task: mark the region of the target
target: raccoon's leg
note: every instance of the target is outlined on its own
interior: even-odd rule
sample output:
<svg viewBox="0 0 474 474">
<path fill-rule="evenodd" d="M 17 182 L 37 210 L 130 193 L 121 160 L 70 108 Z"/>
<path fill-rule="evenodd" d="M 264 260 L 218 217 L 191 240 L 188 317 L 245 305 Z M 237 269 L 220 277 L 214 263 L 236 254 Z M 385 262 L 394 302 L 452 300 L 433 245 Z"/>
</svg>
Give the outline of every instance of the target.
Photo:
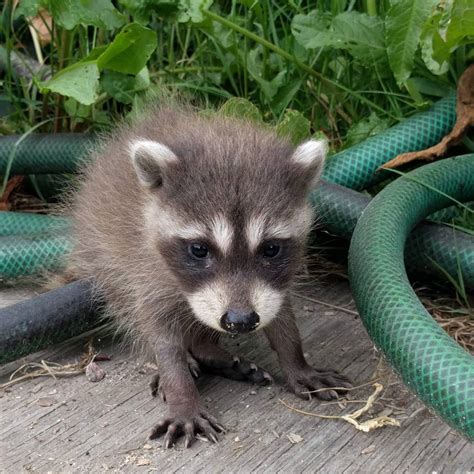
<svg viewBox="0 0 474 474">
<path fill-rule="evenodd" d="M 244 381 L 249 381 L 261 385 L 266 385 L 272 382 L 273 380 L 270 374 L 252 362 L 246 361 L 238 357 L 231 354 L 224 349 L 217 345 L 218 336 L 211 338 L 201 339 L 193 344 L 191 350 L 193 356 L 198 362 L 201 369 L 205 372 L 235 380 Z"/>
<path fill-rule="evenodd" d="M 154 439 L 164 435 L 164 447 L 168 448 L 172 446 L 179 436 L 184 436 L 185 447 L 189 447 L 193 443 L 196 433 L 201 433 L 211 442 L 217 442 L 217 432 L 223 432 L 224 428 L 210 415 L 201 407 L 198 392 L 188 366 L 187 351 L 179 342 L 173 343 L 171 338 L 163 338 L 154 344 L 160 376 L 160 388 L 163 392 L 168 404 L 169 415 L 158 423 L 153 429 L 150 435 L 150 439 Z"/>
<path fill-rule="evenodd" d="M 159 395 L 162 400 L 166 403 L 166 396 L 161 386 L 160 382 L 160 378 L 159 371 L 152 376 L 152 379 L 149 385 L 150 387 L 152 396 L 155 397 Z M 193 378 L 197 379 L 201 374 L 201 372 L 199 364 L 189 352 L 187 352 L 187 356 L 188 366 L 190 372 Z"/>
<path fill-rule="evenodd" d="M 264 329 L 272 347 L 277 353 L 282 371 L 289 390 L 304 399 L 311 399 L 312 395 L 324 400 L 329 400 L 338 397 L 338 393 L 343 393 L 352 386 L 346 377 L 332 370 L 316 369 L 312 367 L 307 363 L 303 354 L 301 341 L 292 310 L 288 305 L 280 316 Z"/>
</svg>

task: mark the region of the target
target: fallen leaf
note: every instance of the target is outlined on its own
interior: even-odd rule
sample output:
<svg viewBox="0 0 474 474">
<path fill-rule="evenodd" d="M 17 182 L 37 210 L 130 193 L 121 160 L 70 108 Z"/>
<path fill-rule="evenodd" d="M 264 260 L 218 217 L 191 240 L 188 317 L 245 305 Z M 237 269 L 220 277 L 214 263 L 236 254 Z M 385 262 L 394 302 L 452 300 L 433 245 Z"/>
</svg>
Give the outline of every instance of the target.
<svg viewBox="0 0 474 474">
<path fill-rule="evenodd" d="M 361 452 L 361 454 L 369 454 L 375 451 L 375 445 L 372 444 L 366 448 L 364 448 Z"/>
<path fill-rule="evenodd" d="M 447 135 L 437 144 L 424 150 L 399 154 L 397 157 L 384 164 L 379 168 L 394 168 L 415 160 L 424 160 L 431 161 L 444 155 L 449 147 L 455 145 L 461 141 L 468 128 L 474 125 L 474 63 L 465 70 L 459 80 L 457 91 L 457 101 L 456 110 L 457 120 L 451 132 Z"/>
<path fill-rule="evenodd" d="M 37 404 L 40 406 L 44 407 L 48 407 L 53 405 L 57 403 L 57 399 L 53 397 L 42 397 L 37 400 Z"/>
<path fill-rule="evenodd" d="M 145 466 L 150 464 L 150 460 L 145 458 L 141 458 L 137 460 L 136 465 L 139 466 Z"/>
<path fill-rule="evenodd" d="M 302 442 L 304 438 L 297 434 L 293 433 L 290 433 L 286 435 L 289 440 L 292 444 L 296 444 Z"/>
</svg>

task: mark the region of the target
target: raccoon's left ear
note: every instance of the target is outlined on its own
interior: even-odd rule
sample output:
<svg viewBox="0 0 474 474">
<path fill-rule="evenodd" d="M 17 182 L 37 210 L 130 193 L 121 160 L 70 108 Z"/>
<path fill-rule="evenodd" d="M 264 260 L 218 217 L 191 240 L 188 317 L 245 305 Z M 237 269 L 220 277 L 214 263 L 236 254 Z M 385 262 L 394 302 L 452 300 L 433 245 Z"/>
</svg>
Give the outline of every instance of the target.
<svg viewBox="0 0 474 474">
<path fill-rule="evenodd" d="M 130 142 L 129 149 L 134 169 L 141 185 L 147 188 L 158 187 L 163 183 L 163 176 L 167 165 L 177 160 L 177 156 L 167 146 L 155 141 L 142 139 L 137 139 Z"/>
<path fill-rule="evenodd" d="M 303 143 L 297 147 L 292 156 L 292 161 L 304 167 L 307 171 L 311 186 L 315 184 L 319 179 L 323 170 L 328 147 L 326 140 L 310 140 Z"/>
</svg>

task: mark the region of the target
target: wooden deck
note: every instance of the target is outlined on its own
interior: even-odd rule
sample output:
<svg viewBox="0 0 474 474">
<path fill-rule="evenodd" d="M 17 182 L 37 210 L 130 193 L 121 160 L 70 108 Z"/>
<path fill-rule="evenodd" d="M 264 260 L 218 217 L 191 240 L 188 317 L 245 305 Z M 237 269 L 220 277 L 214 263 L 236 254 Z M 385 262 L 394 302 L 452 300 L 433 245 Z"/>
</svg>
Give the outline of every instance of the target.
<svg viewBox="0 0 474 474">
<path fill-rule="evenodd" d="M 160 441 L 147 441 L 147 435 L 152 425 L 166 413 L 166 405 L 150 396 L 148 384 L 153 368 L 134 359 L 110 340 L 95 338 L 94 346 L 112 357 L 112 361 L 99 363 L 108 375 L 100 382 L 90 383 L 84 375 L 63 379 L 44 378 L 27 381 L 0 392 L 1 417 L 0 436 L 0 471 L 7 473 L 32 472 L 234 472 L 377 472 L 474 472 L 474 448 L 416 401 L 383 364 L 355 313 L 346 282 L 331 281 L 300 291 L 304 298 L 295 296 L 295 305 L 308 359 L 316 366 L 334 367 L 344 372 L 358 385 L 369 381 L 376 371 L 386 389 L 372 411 L 372 416 L 382 411 L 400 422 L 402 427 L 386 427 L 367 433 L 359 431 L 344 421 L 306 416 L 288 409 L 279 400 L 309 412 L 338 415 L 359 409 L 365 403 L 327 404 L 317 401 L 305 402 L 284 391 L 281 386 L 276 358 L 261 335 L 230 340 L 226 344 L 239 354 L 257 362 L 276 376 L 276 383 L 267 388 L 205 376 L 198 382 L 205 405 L 226 425 L 227 432 L 216 446 L 199 440 L 187 451 L 179 444 L 172 450 L 163 450 Z M 49 349 L 27 358 L 65 363 L 80 358 L 85 341 Z M 0 287 L 0 307 L 30 295 L 30 289 L 13 290 Z M 370 385 L 350 393 L 351 400 L 366 400 L 373 390 Z M 26 359 L 0 367 L 1 382 Z M 307 298 L 328 303 L 320 304 Z M 343 307 L 337 309 L 326 304 Z"/>
</svg>

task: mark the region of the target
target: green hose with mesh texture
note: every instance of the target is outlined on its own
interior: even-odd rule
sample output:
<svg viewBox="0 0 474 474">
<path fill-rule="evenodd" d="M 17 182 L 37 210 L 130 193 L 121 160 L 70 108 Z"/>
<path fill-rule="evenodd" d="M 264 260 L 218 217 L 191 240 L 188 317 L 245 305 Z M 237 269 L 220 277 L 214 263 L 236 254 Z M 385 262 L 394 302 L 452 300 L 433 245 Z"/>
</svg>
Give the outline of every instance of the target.
<svg viewBox="0 0 474 474">
<path fill-rule="evenodd" d="M 375 172 L 380 165 L 392 158 L 397 153 L 429 146 L 439 141 L 453 126 L 455 119 L 455 96 L 451 95 L 436 103 L 429 111 L 416 114 L 379 135 L 371 138 L 360 144 L 343 151 L 328 159 L 323 177 L 328 181 L 341 184 L 348 187 L 360 189 L 379 180 L 383 174 Z M 7 175 L 37 173 L 64 173 L 76 171 L 87 154 L 87 150 L 93 146 L 94 140 L 91 136 L 76 134 L 46 135 L 37 134 L 24 137 L 14 136 L 0 137 L 0 170 L 7 170 Z M 0 228 L 8 235 L 15 235 L 18 225 L 12 221 L 19 219 L 25 235 L 36 235 L 39 239 L 44 229 L 48 232 L 48 221 L 41 223 L 37 216 L 31 216 L 31 224 L 27 225 L 30 216 L 10 217 L 0 211 Z M 26 269 L 23 263 L 26 258 L 34 261 L 34 255 L 25 257 L 24 252 L 28 252 L 28 247 L 21 244 L 16 252 L 12 246 L 3 255 L 4 260 L 1 265 L 0 277 L 13 278 L 23 275 Z M 439 233 L 432 232 L 425 236 L 427 247 L 438 252 L 436 261 L 441 260 L 444 269 L 451 275 L 456 274 L 457 264 L 452 258 L 443 253 L 446 246 L 446 241 L 439 241 Z M 61 262 L 61 253 L 52 248 L 49 257 L 45 258 L 48 242 L 55 242 L 47 238 L 39 255 L 50 269 Z M 423 253 L 418 260 L 427 269 L 439 273 L 439 269 L 431 260 L 427 261 L 426 252 L 422 249 Z M 348 229 L 353 227 L 349 221 L 341 220 L 338 226 Z M 51 220 L 51 231 L 59 224 L 57 220 Z M 467 252 L 469 257 L 474 258 L 474 251 L 468 249 L 461 257 Z M 337 203 L 337 195 L 328 199 L 333 199 L 335 208 L 340 207 Z M 38 245 L 30 247 L 32 252 L 38 250 Z M 467 261 L 463 263 L 462 268 L 468 268 Z M 61 235 L 66 235 L 64 228 Z M 428 258 L 432 256 L 428 251 Z"/>
<path fill-rule="evenodd" d="M 474 199 L 474 154 L 464 156 L 443 160 L 420 168 L 400 178 L 382 190 L 365 209 L 357 224 L 351 241 L 349 253 L 349 275 L 352 289 L 359 313 L 368 333 L 406 383 L 428 406 L 432 408 L 447 422 L 470 439 L 474 441 L 474 357 L 461 348 L 433 319 L 420 302 L 409 283 L 403 262 L 405 242 L 410 232 L 422 218 L 453 203 L 448 196 L 463 202 Z"/>
</svg>

